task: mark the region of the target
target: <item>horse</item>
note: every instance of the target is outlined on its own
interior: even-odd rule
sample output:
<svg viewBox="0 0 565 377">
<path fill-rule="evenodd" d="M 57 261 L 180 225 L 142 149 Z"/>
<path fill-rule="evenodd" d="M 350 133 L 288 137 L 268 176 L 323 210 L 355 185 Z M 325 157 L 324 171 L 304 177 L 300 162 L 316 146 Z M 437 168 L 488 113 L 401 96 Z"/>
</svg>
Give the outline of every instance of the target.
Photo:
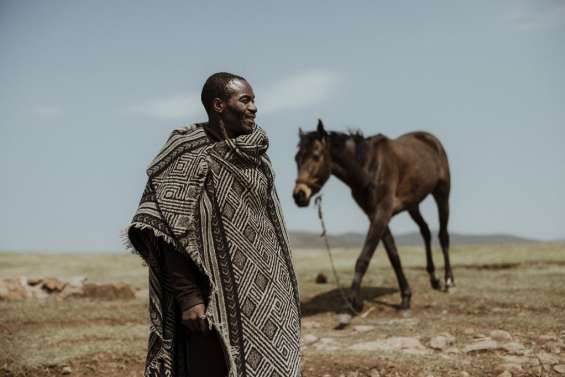
<svg viewBox="0 0 565 377">
<path fill-rule="evenodd" d="M 326 131 L 320 118 L 316 130 L 306 133 L 299 128 L 298 150 L 295 156 L 298 171 L 292 195 L 297 206 L 306 207 L 313 196 L 318 193 L 332 174 L 350 187 L 353 199 L 367 216 L 370 224 L 361 252 L 355 263 L 355 271 L 349 296 L 350 303 L 355 310 L 360 312 L 363 307 L 360 289 L 362 281 L 378 243 L 382 241 L 398 282 L 401 297 L 400 310 L 410 309 L 411 290 L 403 271 L 393 236 L 389 228 L 390 218 L 406 210 L 418 226 L 425 245 L 427 268 L 432 289 L 448 291 L 455 286 L 449 255 L 449 235 L 448 231 L 450 180 L 450 170 L 446 152 L 438 138 L 428 132 L 420 131 L 410 132 L 393 139 L 381 134 L 366 137 L 359 131 L 346 133 Z M 420 212 L 419 205 L 431 193 L 438 207 L 439 219 L 439 239 L 444 259 L 445 275 L 445 288 L 436 277 L 431 247 L 431 235 L 429 227 Z"/>
</svg>

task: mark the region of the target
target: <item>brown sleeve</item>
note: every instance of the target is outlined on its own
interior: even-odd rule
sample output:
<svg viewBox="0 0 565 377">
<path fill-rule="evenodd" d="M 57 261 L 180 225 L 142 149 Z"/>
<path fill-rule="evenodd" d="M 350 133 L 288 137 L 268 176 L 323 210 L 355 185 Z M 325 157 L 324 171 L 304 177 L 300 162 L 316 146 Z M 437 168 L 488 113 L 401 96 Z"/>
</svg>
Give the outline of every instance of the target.
<svg viewBox="0 0 565 377">
<path fill-rule="evenodd" d="M 200 279 L 198 279 L 199 274 L 194 263 L 187 258 L 181 255 L 168 244 L 160 240 L 160 246 L 163 256 L 167 285 L 171 290 L 181 310 L 185 311 L 196 305 L 205 303 L 202 292 Z"/>
</svg>

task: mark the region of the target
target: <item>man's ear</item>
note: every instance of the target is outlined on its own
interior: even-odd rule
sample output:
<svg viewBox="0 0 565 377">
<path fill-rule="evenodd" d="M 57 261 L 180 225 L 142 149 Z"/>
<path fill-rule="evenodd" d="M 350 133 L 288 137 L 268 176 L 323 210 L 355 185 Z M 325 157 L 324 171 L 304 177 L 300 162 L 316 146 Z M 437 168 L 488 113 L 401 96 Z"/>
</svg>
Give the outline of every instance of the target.
<svg viewBox="0 0 565 377">
<path fill-rule="evenodd" d="M 218 113 L 223 113 L 225 107 L 225 103 L 219 98 L 214 98 L 212 104 L 213 110 Z"/>
</svg>

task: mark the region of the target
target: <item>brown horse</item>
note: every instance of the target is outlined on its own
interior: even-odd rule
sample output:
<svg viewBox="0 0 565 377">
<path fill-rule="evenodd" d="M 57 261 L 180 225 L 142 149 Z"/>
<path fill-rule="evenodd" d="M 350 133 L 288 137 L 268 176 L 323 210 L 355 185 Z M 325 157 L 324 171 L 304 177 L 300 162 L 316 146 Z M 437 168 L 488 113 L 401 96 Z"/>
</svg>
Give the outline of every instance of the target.
<svg viewBox="0 0 565 377">
<path fill-rule="evenodd" d="M 353 198 L 368 217 L 370 225 L 362 250 L 355 264 L 355 274 L 352 282 L 350 299 L 354 309 L 361 311 L 363 304 L 360 294 L 361 282 L 378 243 L 381 239 L 398 280 L 402 300 L 399 309 L 410 309 L 411 290 L 403 272 L 393 237 L 388 225 L 393 216 L 406 210 L 417 224 L 425 243 L 427 265 L 431 286 L 435 289 L 441 290 L 441 283 L 436 277 L 432 255 L 430 229 L 419 211 L 419 204 L 431 193 L 438 207 L 439 217 L 439 238 L 445 263 L 445 291 L 455 285 L 449 259 L 449 236 L 447 228 L 449 213 L 450 176 L 447 155 L 439 140 L 430 133 L 420 131 L 407 133 L 395 139 L 379 134 L 365 138 L 360 132 L 352 133 L 326 132 L 320 119 L 316 131 L 305 133 L 299 129 L 300 140 L 295 158 L 298 169 L 298 176 L 293 192 L 295 203 L 300 207 L 308 206 L 310 199 L 320 190 L 332 173 L 351 188 Z"/>
</svg>

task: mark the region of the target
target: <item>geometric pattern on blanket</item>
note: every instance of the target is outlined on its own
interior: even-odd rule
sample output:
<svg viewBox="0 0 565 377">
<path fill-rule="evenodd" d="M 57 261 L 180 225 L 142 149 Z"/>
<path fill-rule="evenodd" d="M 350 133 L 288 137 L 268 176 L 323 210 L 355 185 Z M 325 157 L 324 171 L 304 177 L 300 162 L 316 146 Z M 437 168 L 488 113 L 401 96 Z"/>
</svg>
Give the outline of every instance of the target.
<svg viewBox="0 0 565 377">
<path fill-rule="evenodd" d="M 297 280 L 294 272 L 288 236 L 274 182 L 272 166 L 266 154 L 268 140 L 263 130 L 257 126 L 253 133 L 211 144 L 200 124 L 174 132 L 148 169 L 149 181 L 129 230 L 148 228 L 193 261 L 206 278 L 209 288 L 207 312 L 211 326 L 218 332 L 224 346 L 231 377 L 300 376 L 300 309 Z M 163 275 L 158 260 L 158 250 L 141 254 L 149 266 L 150 280 L 150 333 L 145 375 L 158 377 L 175 375 L 174 355 L 178 350 L 174 340 L 174 335 L 179 325 L 175 318 L 172 301 L 163 287 Z"/>
<path fill-rule="evenodd" d="M 223 146 L 219 145 L 211 154 L 212 160 L 210 165 L 214 182 L 213 186 L 221 189 L 216 192 L 216 202 L 221 211 L 223 227 L 231 260 L 241 316 L 246 375 L 250 377 L 275 376 L 300 376 L 299 355 L 300 317 L 296 282 L 286 238 L 286 229 L 281 224 L 282 216 L 277 210 L 278 197 L 273 189 L 273 178 L 269 160 L 262 156 L 257 156 L 257 159 L 242 159 L 229 145 Z"/>
</svg>

